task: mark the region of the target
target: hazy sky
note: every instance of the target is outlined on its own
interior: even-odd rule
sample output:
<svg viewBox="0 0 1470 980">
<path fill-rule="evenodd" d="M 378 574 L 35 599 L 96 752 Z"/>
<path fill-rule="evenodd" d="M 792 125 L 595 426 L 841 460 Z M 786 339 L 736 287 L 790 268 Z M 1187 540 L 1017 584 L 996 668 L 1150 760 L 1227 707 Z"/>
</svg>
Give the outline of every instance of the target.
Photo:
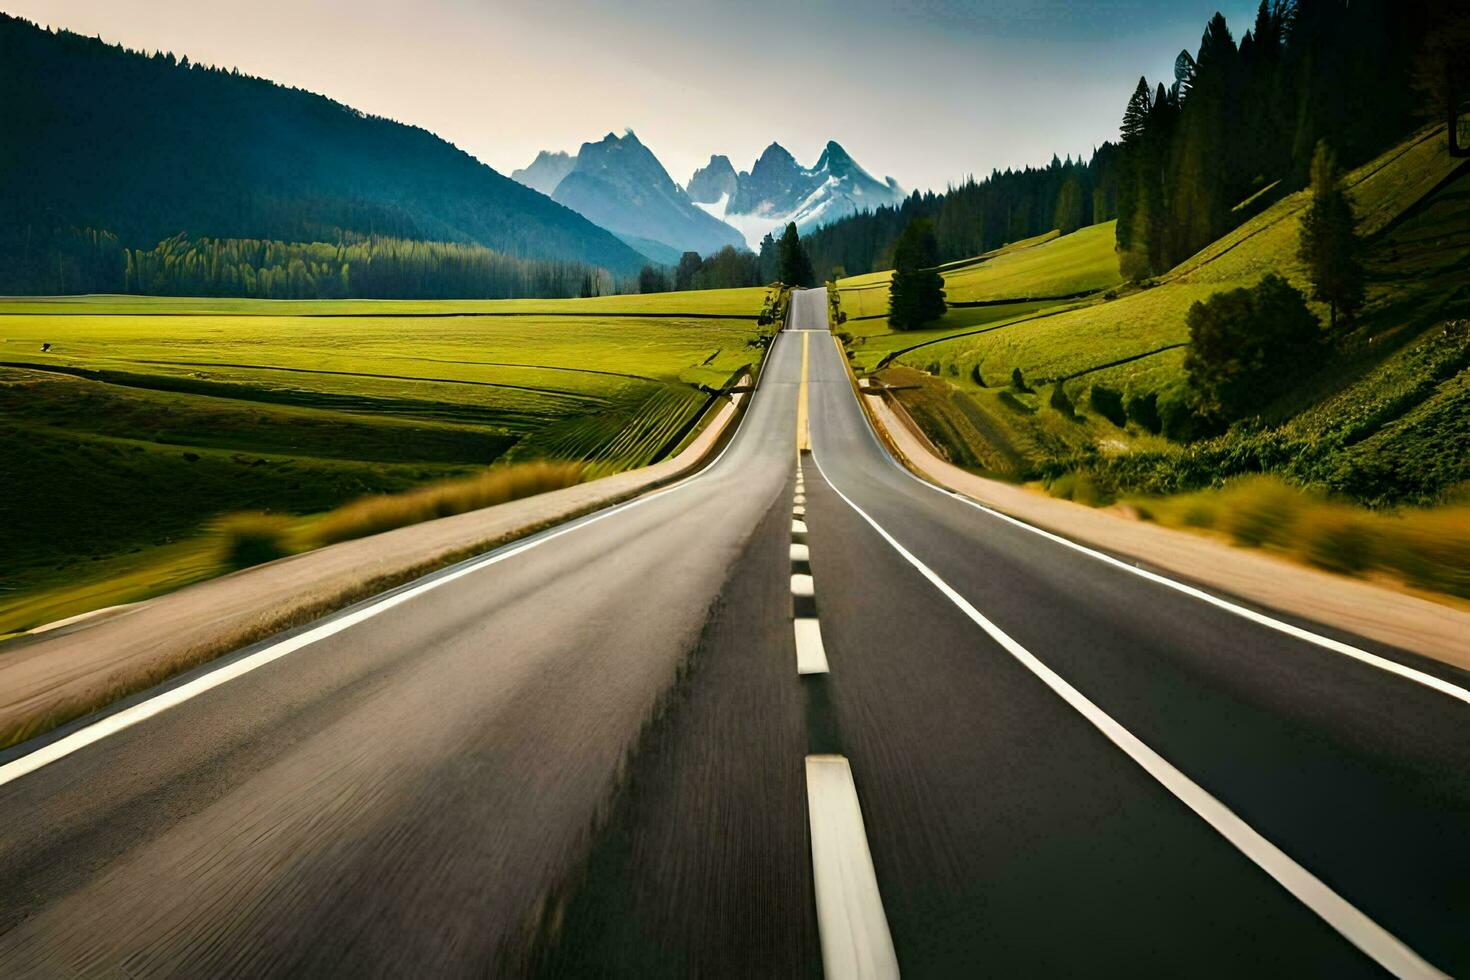
<svg viewBox="0 0 1470 980">
<path fill-rule="evenodd" d="M 1256 5 L 1248 0 L 752 0 L 724 3 L 695 0 L 408 0 L 0 0 L 5 12 L 147 50 L 163 49 L 319 92 L 357 108 L 428 128 L 508 175 L 544 148 L 574 150 L 584 141 L 632 127 L 680 183 L 717 151 L 745 170 L 773 139 L 810 165 L 827 139 L 836 139 L 876 176 L 892 175 L 907 188 L 940 187 L 965 175 L 1088 152 L 1115 134 L 1124 104 L 1140 73 L 1168 80 L 1179 48 L 1196 49 L 1206 20 L 1218 8 L 1225 13 L 1238 40 Z"/>
</svg>

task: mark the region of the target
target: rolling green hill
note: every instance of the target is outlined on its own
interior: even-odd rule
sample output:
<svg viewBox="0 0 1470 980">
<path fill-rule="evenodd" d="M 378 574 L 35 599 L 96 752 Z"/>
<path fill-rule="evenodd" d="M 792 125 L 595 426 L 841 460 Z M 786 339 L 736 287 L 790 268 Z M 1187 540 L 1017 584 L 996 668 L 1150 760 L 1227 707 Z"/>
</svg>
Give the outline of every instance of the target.
<svg viewBox="0 0 1470 980">
<path fill-rule="evenodd" d="M 479 473 L 491 463 L 542 460 L 585 463 L 594 475 L 643 465 L 675 453 L 713 406 L 712 393 L 762 357 L 757 321 L 767 292 L 760 288 L 555 301 L 454 302 L 276 301 L 116 297 L 0 300 L 0 454 L 5 460 L 0 522 L 6 529 L 6 593 L 0 596 L 0 633 L 158 591 L 219 571 L 218 545 L 202 529 L 219 516 L 245 510 L 311 516 L 367 494 L 401 491 L 433 481 Z"/>
<path fill-rule="evenodd" d="M 1118 427 L 1088 406 L 1094 386 L 1163 406 L 1183 397 L 1188 308 L 1217 291 L 1255 284 L 1266 272 L 1276 272 L 1306 291 L 1308 283 L 1296 256 L 1305 191 L 1286 196 L 1165 274 L 1139 286 L 1123 286 L 1105 273 L 1113 256 L 1110 232 L 1097 225 L 1066 237 L 1033 240 L 946 270 L 949 297 L 998 305 L 954 309 L 932 330 L 892 334 L 881 316 L 887 297 L 879 275 L 839 283 L 856 366 L 891 381 L 919 385 L 901 397 L 955 457 L 988 472 L 1031 478 L 1082 465 L 1103 471 L 1121 488 L 1168 490 L 1205 485 L 1250 467 L 1279 470 L 1296 480 L 1373 502 L 1432 501 L 1470 477 L 1468 438 L 1445 420 L 1465 418 L 1463 333 L 1442 326 L 1470 314 L 1470 166 L 1447 155 L 1442 128 L 1418 133 L 1347 176 L 1364 236 L 1369 280 L 1368 303 L 1355 333 L 1344 340 L 1331 362 L 1284 397 L 1259 407 L 1267 435 L 1229 434 L 1180 448 L 1134 421 Z M 1079 412 L 1072 419 L 1050 406 L 1050 387 L 1058 383 Z M 1385 389 L 1399 393 L 1365 421 L 1350 405 L 1378 405 Z M 1017 368 L 1036 393 L 1004 391 Z M 1067 294 L 1094 288 L 1088 297 L 1020 302 L 1027 297 Z M 1375 490 L 1365 468 L 1381 474 L 1398 466 Z"/>
</svg>

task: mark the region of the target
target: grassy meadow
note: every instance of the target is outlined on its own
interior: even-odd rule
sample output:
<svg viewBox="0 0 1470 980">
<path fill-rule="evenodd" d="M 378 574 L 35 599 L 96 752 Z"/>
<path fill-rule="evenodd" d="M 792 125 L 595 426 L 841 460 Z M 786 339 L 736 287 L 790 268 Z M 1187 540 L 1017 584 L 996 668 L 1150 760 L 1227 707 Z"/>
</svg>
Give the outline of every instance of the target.
<svg viewBox="0 0 1470 980">
<path fill-rule="evenodd" d="M 954 450 L 957 457 L 1009 459 L 994 475 L 1034 477 L 1078 453 L 1110 455 L 1157 449 L 1162 440 L 1133 422 L 1117 426 L 1089 408 L 1094 385 L 1128 396 L 1170 398 L 1182 391 L 1189 305 L 1222 290 L 1253 285 L 1267 272 L 1277 271 L 1306 292 L 1310 288 L 1296 255 L 1305 191 L 1285 196 L 1162 277 L 1139 285 L 1120 283 L 1111 222 L 1064 236 L 1041 236 L 943 269 L 950 302 L 994 305 L 953 307 L 931 330 L 891 332 L 885 320 L 887 272 L 838 283 L 856 369 L 913 385 L 916 371 L 945 382 L 941 389 L 923 384 L 902 396 L 923 416 L 986 417 L 986 426 L 1007 449 L 984 442 Z M 1434 344 L 1435 328 L 1470 313 L 1470 176 L 1445 150 L 1442 129 L 1420 133 L 1346 176 L 1366 244 L 1369 290 L 1358 339 L 1323 371 L 1274 404 L 1260 406 L 1266 423 L 1284 426 L 1314 405 L 1335 398 L 1332 409 L 1317 413 L 1313 437 L 1353 442 L 1382 437 L 1381 428 L 1404 422 L 1414 408 L 1428 414 L 1459 413 L 1458 381 L 1413 374 L 1426 360 L 1419 348 Z M 1412 405 L 1396 400 L 1393 415 L 1369 432 L 1347 420 L 1343 398 L 1360 402 L 1389 383 L 1418 393 Z M 1444 473 L 1407 496 L 1425 500 L 1456 480 Z M 1059 382 L 1075 411 L 1069 416 L 1050 407 L 1050 390 Z M 1008 391 L 1013 369 L 1020 369 L 1031 391 Z M 1331 488 L 1363 496 L 1343 482 Z M 1325 324 L 1326 307 L 1313 304 Z"/>
<path fill-rule="evenodd" d="M 693 435 L 719 389 L 763 355 L 756 321 L 768 296 L 758 288 L 569 300 L 485 301 L 275 301 L 102 296 L 0 300 L 0 451 L 8 461 L 0 517 L 7 531 L 0 609 L 0 635 L 155 592 L 221 571 L 220 542 L 208 528 L 233 511 L 302 516 L 328 512 L 360 497 L 471 479 L 492 465 L 549 461 L 577 464 L 577 473 L 595 475 L 647 464 L 672 454 Z"/>
<path fill-rule="evenodd" d="M 1321 502 L 1301 508 L 1299 555 L 1342 571 L 1353 562 L 1332 559 L 1326 539 L 1338 533 L 1420 540 L 1400 526 L 1463 528 L 1463 518 L 1377 523 L 1352 517 L 1352 504 L 1385 511 L 1465 501 L 1470 485 L 1470 166 L 1447 155 L 1442 128 L 1422 132 L 1347 175 L 1363 241 L 1369 295 L 1357 327 L 1322 366 L 1281 397 L 1259 407 L 1259 420 L 1211 438 L 1171 441 L 1157 415 L 1186 396 L 1187 309 L 1218 291 L 1254 285 L 1267 271 L 1283 275 L 1306 294 L 1311 289 L 1296 253 L 1306 192 L 1284 195 L 1166 274 L 1139 285 L 1120 282 L 1111 224 L 1093 226 L 1067 236 L 1045 235 L 942 268 L 950 303 L 948 314 L 929 330 L 893 333 L 885 320 L 888 272 L 846 279 L 837 284 L 854 367 L 902 389 L 897 396 L 937 445 L 958 464 L 989 476 L 1045 483 L 1053 493 L 1095 504 L 1148 499 L 1147 512 L 1189 527 L 1189 520 L 1172 516 L 1249 497 L 1220 490 L 1233 479 L 1267 471 Z M 1363 567 L 1385 569 L 1404 548 L 1394 543 Z M 1152 420 L 1118 410 L 1136 399 L 1157 407 Z M 1012 386 L 1014 369 L 1021 369 L 1025 387 Z M 1325 327 L 1326 306 L 1311 304 Z M 1258 197 L 1264 205 L 1276 190 L 1268 186 Z M 1184 493 L 1178 506 L 1160 501 Z"/>
</svg>

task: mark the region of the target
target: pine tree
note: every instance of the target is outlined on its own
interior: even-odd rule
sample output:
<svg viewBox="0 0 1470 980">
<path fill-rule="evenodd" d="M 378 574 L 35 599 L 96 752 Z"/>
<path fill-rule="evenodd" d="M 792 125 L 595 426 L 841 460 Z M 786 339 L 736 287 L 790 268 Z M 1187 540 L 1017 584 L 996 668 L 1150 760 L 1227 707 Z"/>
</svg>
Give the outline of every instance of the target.
<svg viewBox="0 0 1470 980">
<path fill-rule="evenodd" d="M 790 286 L 809 287 L 816 283 L 810 259 L 800 239 L 795 223 L 788 223 L 778 244 L 779 280 Z"/>
<path fill-rule="evenodd" d="M 1355 228 L 1356 220 L 1350 199 L 1342 185 L 1334 154 L 1324 140 L 1317 145 L 1311 168 L 1311 201 L 1302 219 L 1299 258 L 1307 267 L 1313 289 L 1312 298 L 1329 303 L 1331 328 L 1335 330 L 1339 311 L 1350 325 L 1364 300 L 1364 274 L 1359 255 L 1360 248 Z"/>
<path fill-rule="evenodd" d="M 895 265 L 890 290 L 889 324 L 896 330 L 917 329 L 942 316 L 946 309 L 942 277 L 934 267 L 937 261 L 937 247 L 932 222 L 927 219 L 916 219 L 908 224 L 895 245 Z"/>
</svg>

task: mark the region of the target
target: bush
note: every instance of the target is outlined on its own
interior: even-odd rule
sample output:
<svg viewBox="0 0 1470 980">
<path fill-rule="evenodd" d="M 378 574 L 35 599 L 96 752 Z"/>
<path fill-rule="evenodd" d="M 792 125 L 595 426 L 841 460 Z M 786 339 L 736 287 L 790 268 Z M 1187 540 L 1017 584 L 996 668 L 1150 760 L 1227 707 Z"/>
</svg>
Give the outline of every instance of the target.
<svg viewBox="0 0 1470 980">
<path fill-rule="evenodd" d="M 1121 428 L 1126 425 L 1127 418 L 1121 393 L 1101 385 L 1093 385 L 1089 393 L 1089 403 L 1093 410 L 1116 426 Z"/>
<path fill-rule="evenodd" d="M 214 529 L 221 539 L 224 553 L 223 561 L 231 569 L 242 569 L 281 558 L 293 553 L 290 544 L 292 522 L 286 517 L 257 512 L 246 512 L 227 516 L 215 522 Z"/>
<path fill-rule="evenodd" d="M 1022 370 L 1018 367 L 1014 367 L 1011 375 L 1010 388 L 1013 392 L 1024 393 L 1029 393 L 1032 389 L 1027 386 Z"/>
<path fill-rule="evenodd" d="M 1035 409 L 1020 399 L 1016 394 L 1013 389 L 1003 389 L 999 394 L 999 400 L 1007 407 L 1014 410 L 1028 414 L 1034 413 Z"/>
<path fill-rule="evenodd" d="M 1049 396 L 1049 405 L 1067 418 L 1075 418 L 1075 412 L 1073 404 L 1066 393 L 1063 382 L 1058 381 L 1053 384 Z"/>
<path fill-rule="evenodd" d="M 1198 412 L 1193 393 L 1181 386 L 1175 386 L 1164 393 L 1156 400 L 1157 413 L 1160 424 L 1160 430 L 1165 437 L 1175 442 L 1190 442 L 1208 434 L 1209 425 L 1207 420 Z"/>
<path fill-rule="evenodd" d="M 1109 506 L 1115 498 L 1104 489 L 1090 472 L 1084 470 L 1065 473 L 1051 481 L 1046 490 L 1053 497 L 1072 501 L 1090 507 Z"/>
<path fill-rule="evenodd" d="M 1359 572 L 1375 565 L 1375 541 L 1366 519 L 1348 507 L 1329 506 L 1308 509 L 1298 520 L 1296 538 L 1308 563 L 1336 572 L 1347 573 Z"/>
<path fill-rule="evenodd" d="M 1269 477 L 1251 477 L 1238 482 L 1227 490 L 1225 502 L 1225 529 L 1237 543 L 1257 548 L 1264 544 L 1285 544 L 1289 540 L 1293 527 L 1304 503 L 1300 494 L 1279 481 Z"/>
<path fill-rule="evenodd" d="M 478 475 L 433 483 L 402 493 L 367 497 L 329 512 L 311 529 L 316 544 L 327 544 L 366 536 L 425 521 L 470 511 L 574 485 L 582 481 L 584 470 L 580 463 L 534 462 L 514 465 L 493 467 Z"/>
<path fill-rule="evenodd" d="M 1321 346 L 1321 328 L 1301 293 L 1276 274 L 1266 274 L 1254 288 L 1222 291 L 1192 305 L 1187 315 L 1190 343 L 1184 362 L 1185 372 L 1203 410 L 1230 422 L 1258 412 L 1262 405 L 1279 395 L 1308 368 Z"/>
<path fill-rule="evenodd" d="M 1150 433 L 1159 434 L 1163 428 L 1157 405 L 1158 399 L 1155 392 L 1129 394 L 1125 400 L 1125 409 L 1126 417 Z"/>
</svg>

